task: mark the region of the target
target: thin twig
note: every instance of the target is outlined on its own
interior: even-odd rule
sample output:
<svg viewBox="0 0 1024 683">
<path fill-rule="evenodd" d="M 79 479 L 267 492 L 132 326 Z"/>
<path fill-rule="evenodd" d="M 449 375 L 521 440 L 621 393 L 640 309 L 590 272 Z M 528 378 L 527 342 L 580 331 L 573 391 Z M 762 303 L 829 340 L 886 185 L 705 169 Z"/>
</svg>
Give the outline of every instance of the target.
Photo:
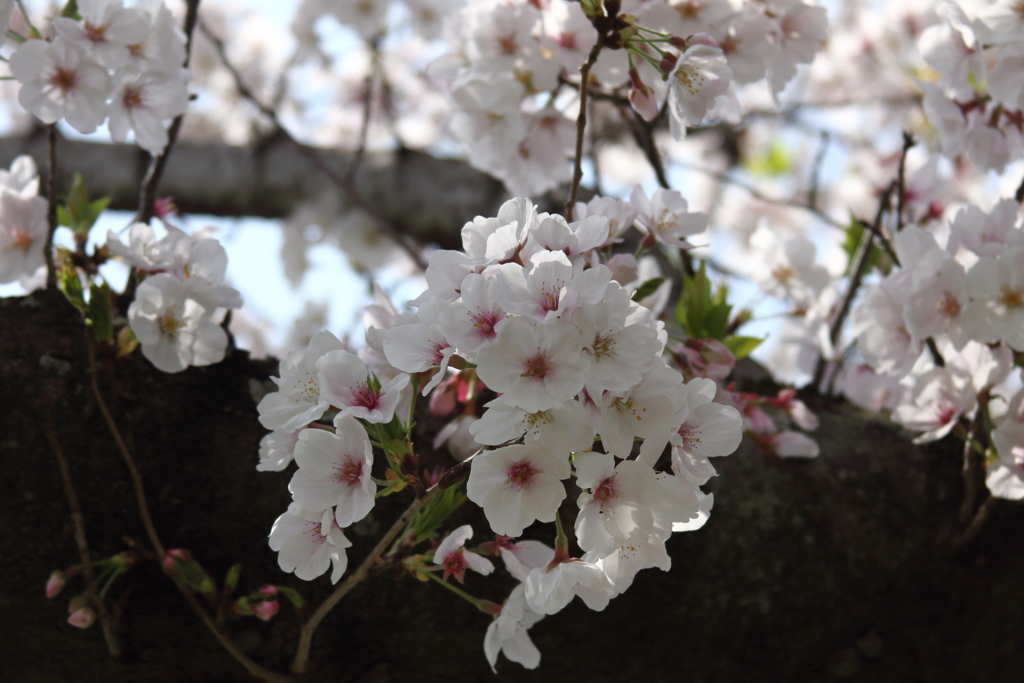
<svg viewBox="0 0 1024 683">
<path fill-rule="evenodd" d="M 979 508 L 967 528 L 958 536 L 953 539 L 949 544 L 950 550 L 955 551 L 961 549 L 977 537 L 987 521 L 989 519 L 998 499 L 993 496 L 989 496 L 983 504 Z"/>
<path fill-rule="evenodd" d="M 914 146 L 915 142 L 913 138 L 909 132 L 903 130 L 903 144 L 898 168 L 897 179 L 897 197 L 896 234 L 903 229 L 905 194 L 905 173 L 906 159 L 910 148 Z"/>
<path fill-rule="evenodd" d="M 166 551 L 151 518 L 141 475 L 117 425 L 104 399 L 99 387 L 95 363 L 95 352 L 90 331 L 86 331 L 86 340 L 91 386 L 94 397 L 106 424 L 130 473 L 139 513 L 149 540 L 163 569 Z M 272 683 L 293 683 L 294 679 L 290 676 L 267 669 L 253 661 L 240 650 L 229 637 L 218 628 L 216 623 L 187 587 L 175 577 L 168 574 L 190 607 L 208 628 L 225 649 L 231 655 L 254 676 Z"/>
<path fill-rule="evenodd" d="M 960 519 L 962 523 L 967 523 L 970 519 L 976 504 L 979 487 L 979 470 L 982 463 L 980 454 L 976 449 L 976 440 L 981 428 L 984 410 L 982 406 L 987 399 L 987 390 L 979 399 L 980 406 L 971 420 L 964 442 L 962 473 L 965 489 L 965 496 L 960 512 Z"/>
<path fill-rule="evenodd" d="M 863 233 L 851 266 L 850 280 L 835 316 L 831 323 L 829 333 L 833 348 L 838 340 L 841 328 L 849 311 L 853 299 L 860 285 L 868 260 L 871 245 L 886 212 L 890 207 L 892 195 L 896 187 L 896 183 L 892 182 L 886 189 L 880 198 L 873 224 L 874 229 Z M 827 387 L 821 387 L 827 364 L 823 356 L 819 355 L 812 380 L 812 385 L 818 388 L 819 393 L 827 394 Z"/>
<path fill-rule="evenodd" d="M 415 514 L 425 506 L 442 488 L 436 485 L 425 495 L 416 499 L 412 503 L 378 542 L 356 570 L 351 574 L 331 593 L 302 626 L 297 650 L 290 669 L 294 674 L 301 675 L 306 672 L 313 635 L 320 622 L 349 591 L 366 578 L 378 559 L 398 535 L 409 523 Z"/>
<path fill-rule="evenodd" d="M 70 469 L 58 439 L 56 427 L 51 409 L 47 407 L 45 411 L 48 438 L 54 455 L 58 462 L 66 495 L 70 506 L 76 544 L 78 549 L 86 585 L 86 591 L 91 603 L 95 606 L 109 654 L 115 657 L 121 656 L 123 650 L 116 633 L 114 622 L 98 589 L 87 540 L 84 518 L 78 496 L 72 480 Z"/>
<path fill-rule="evenodd" d="M 380 56 L 379 47 L 376 39 L 368 45 L 371 52 L 371 57 L 368 72 L 364 82 L 360 129 L 359 133 L 358 144 L 346 173 L 345 179 L 349 185 L 354 183 L 360 166 L 365 155 L 368 138 L 368 133 L 371 121 L 374 87 L 377 75 L 380 70 L 379 60 Z"/>
<path fill-rule="evenodd" d="M 44 253 L 46 268 L 46 288 L 51 290 L 57 288 L 56 267 L 53 251 L 54 234 L 57 228 L 57 155 L 56 151 L 58 134 L 55 124 L 47 125 L 48 144 L 48 167 L 47 190 L 48 211 L 47 215 L 48 227 L 47 239 L 44 248 Z"/>
<path fill-rule="evenodd" d="M 810 186 L 808 191 L 807 206 L 813 209 L 817 209 L 820 175 L 823 163 L 829 146 L 830 138 L 830 134 L 826 131 L 820 132 L 820 143 L 811 169 Z"/>
<path fill-rule="evenodd" d="M 222 63 L 228 71 L 239 93 L 271 121 L 277 131 L 285 139 L 332 183 L 343 193 L 350 204 L 365 213 L 373 222 L 377 228 L 403 249 L 406 253 L 421 270 L 426 270 L 427 263 L 420 249 L 388 221 L 365 200 L 355 187 L 323 160 L 315 150 L 299 142 L 282 123 L 274 110 L 263 104 L 247 86 L 228 58 L 223 43 L 204 22 L 199 21 L 199 29 L 212 43 Z"/>
<path fill-rule="evenodd" d="M 568 197 L 565 208 L 565 217 L 568 222 L 572 222 L 574 207 L 582 175 L 582 164 L 583 148 L 587 119 L 589 74 L 603 47 L 603 41 L 607 31 L 599 35 L 586 60 L 580 68 L 579 105 L 574 156 L 574 168 Z"/>
<path fill-rule="evenodd" d="M 168 131 L 168 143 L 160 155 L 152 157 L 141 187 L 138 210 L 134 222 L 148 223 L 154 217 L 158 188 L 169 157 L 177 139 L 185 114 L 181 114 L 174 119 Z M 194 29 L 198 20 L 198 7 L 201 0 L 186 0 L 187 7 L 183 30 L 186 36 L 186 55 L 182 67 L 187 67 L 190 59 Z"/>
</svg>

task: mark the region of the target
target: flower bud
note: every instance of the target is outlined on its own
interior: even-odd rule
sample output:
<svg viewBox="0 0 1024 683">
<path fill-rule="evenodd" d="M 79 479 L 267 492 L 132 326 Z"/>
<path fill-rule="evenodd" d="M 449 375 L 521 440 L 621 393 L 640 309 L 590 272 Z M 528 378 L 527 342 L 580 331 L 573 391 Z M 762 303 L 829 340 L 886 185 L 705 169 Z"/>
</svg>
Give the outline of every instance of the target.
<svg viewBox="0 0 1024 683">
<path fill-rule="evenodd" d="M 89 604 L 89 597 L 83 594 L 79 594 L 71 599 L 68 610 L 69 612 L 68 623 L 75 627 L 84 629 L 90 627 L 95 620 L 96 614 Z"/>
<path fill-rule="evenodd" d="M 73 566 L 64 571 L 58 570 L 53 571 L 47 581 L 46 586 L 46 597 L 51 598 L 57 595 L 64 587 L 66 583 L 77 571 L 78 566 Z"/>
<path fill-rule="evenodd" d="M 216 599 L 216 591 L 212 578 L 193 557 L 188 549 L 172 549 L 167 551 L 163 561 L 164 570 L 172 577 L 180 581 L 192 590 L 200 593 L 211 599 Z"/>
<path fill-rule="evenodd" d="M 253 602 L 250 606 L 253 615 L 266 623 L 277 614 L 279 608 L 279 604 L 277 600 L 267 600 L 265 601 Z"/>
<path fill-rule="evenodd" d="M 678 57 L 670 53 L 665 53 L 659 64 L 659 71 L 666 77 L 670 75 L 674 70 L 678 62 Z"/>
<path fill-rule="evenodd" d="M 632 108 L 646 121 L 651 121 L 658 116 L 659 106 L 654 96 L 653 90 L 647 86 L 641 83 L 640 87 L 632 86 L 629 92 L 629 101 Z"/>
</svg>

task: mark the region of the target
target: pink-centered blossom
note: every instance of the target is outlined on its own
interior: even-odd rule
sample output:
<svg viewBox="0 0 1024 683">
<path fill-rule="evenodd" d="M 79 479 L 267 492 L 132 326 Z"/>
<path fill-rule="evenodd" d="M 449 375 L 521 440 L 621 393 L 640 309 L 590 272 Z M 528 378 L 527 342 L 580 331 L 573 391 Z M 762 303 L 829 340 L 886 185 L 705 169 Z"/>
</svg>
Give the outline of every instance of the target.
<svg viewBox="0 0 1024 683">
<path fill-rule="evenodd" d="M 339 527 L 345 528 L 365 517 L 373 507 L 376 486 L 371 477 L 373 454 L 369 439 L 362 425 L 353 417 L 342 417 L 335 420 L 336 434 L 320 429 L 309 429 L 301 431 L 295 449 L 295 460 L 299 467 L 288 486 L 297 504 L 308 509 L 318 511 L 335 507 L 335 519 Z"/>
<path fill-rule="evenodd" d="M 321 512 L 305 509 L 293 502 L 287 511 L 275 521 L 269 536 L 269 546 L 278 553 L 279 567 L 286 572 L 294 572 L 298 578 L 309 581 L 317 578 L 333 566 L 331 577 L 332 583 L 337 583 L 347 567 L 347 554 L 344 550 L 352 545 L 334 520 L 334 515 L 330 508 Z"/>
<path fill-rule="evenodd" d="M 106 70 L 86 55 L 85 51 L 58 37 L 52 44 L 35 38 L 22 43 L 10 58 L 9 63 L 12 74 L 21 85 L 18 95 L 19 103 L 44 123 L 51 124 L 63 118 L 80 133 L 93 133 L 106 117 L 108 109 L 106 100 L 111 90 L 111 80 Z"/>
<path fill-rule="evenodd" d="M 493 563 L 489 560 L 476 553 L 468 551 L 464 548 L 465 543 L 474 535 L 471 525 L 463 525 L 453 531 L 442 541 L 434 552 L 433 557 L 434 563 L 444 568 L 444 577 L 445 581 L 452 575 L 460 584 L 464 582 L 465 570 L 470 569 L 484 575 L 492 573 L 494 569 Z"/>
<path fill-rule="evenodd" d="M 552 409 L 573 398 L 584 387 L 585 373 L 590 364 L 581 355 L 582 342 L 575 327 L 558 321 L 545 325 L 538 324 L 525 317 L 509 318 L 499 326 L 497 339 L 478 352 L 478 375 L 492 390 L 504 394 L 507 401 L 530 412 Z"/>
<path fill-rule="evenodd" d="M 525 528 L 535 521 L 553 522 L 559 505 L 566 495 L 565 489 L 560 480 L 570 477 L 570 467 L 567 454 L 555 454 L 541 445 L 514 445 L 482 453 L 473 459 L 466 492 L 470 500 L 482 507 L 492 530 L 496 533 L 514 537 L 520 536 Z"/>
</svg>

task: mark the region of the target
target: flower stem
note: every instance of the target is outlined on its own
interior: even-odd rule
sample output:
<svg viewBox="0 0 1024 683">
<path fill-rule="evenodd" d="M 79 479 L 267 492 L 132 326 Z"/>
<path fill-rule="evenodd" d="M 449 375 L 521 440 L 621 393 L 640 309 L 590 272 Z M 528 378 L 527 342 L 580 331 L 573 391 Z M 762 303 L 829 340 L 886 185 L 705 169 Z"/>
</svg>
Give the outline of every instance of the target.
<svg viewBox="0 0 1024 683">
<path fill-rule="evenodd" d="M 303 675 L 308 668 L 309 658 L 313 635 L 320 622 L 349 591 L 365 579 L 376 562 L 400 533 L 404 530 L 413 518 L 442 488 L 435 486 L 423 496 L 417 498 L 412 503 L 378 542 L 356 570 L 345 579 L 324 601 L 301 627 L 299 643 L 291 667 L 292 672 L 297 675 Z"/>
<path fill-rule="evenodd" d="M 567 222 L 573 222 L 573 211 L 582 175 L 582 161 L 583 147 L 587 118 L 589 73 L 595 63 L 602 48 L 605 34 L 600 34 L 590 52 L 586 61 L 580 68 L 580 74 L 581 78 L 579 88 L 580 96 L 574 157 L 574 168 L 569 195 L 565 207 L 565 217 Z"/>
</svg>

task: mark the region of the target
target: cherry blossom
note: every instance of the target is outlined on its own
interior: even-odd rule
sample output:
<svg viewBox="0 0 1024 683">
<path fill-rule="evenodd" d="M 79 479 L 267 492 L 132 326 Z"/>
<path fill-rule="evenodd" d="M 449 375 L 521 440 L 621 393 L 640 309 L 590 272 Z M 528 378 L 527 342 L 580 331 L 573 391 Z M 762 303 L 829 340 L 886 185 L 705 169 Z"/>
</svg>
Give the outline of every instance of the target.
<svg viewBox="0 0 1024 683">
<path fill-rule="evenodd" d="M 463 525 L 450 533 L 438 546 L 434 553 L 434 563 L 444 568 L 444 577 L 446 581 L 451 575 L 460 583 L 464 583 L 464 575 L 467 568 L 484 575 L 490 574 L 494 569 L 493 564 L 485 558 L 464 548 L 464 543 L 474 535 L 471 525 Z"/>
<path fill-rule="evenodd" d="M 570 477 L 570 467 L 567 455 L 553 453 L 541 445 L 514 445 L 482 453 L 473 459 L 466 492 L 470 500 L 482 507 L 492 530 L 500 534 L 515 537 L 521 535 L 524 529 L 535 521 L 548 522 L 553 521 L 559 505 L 566 495 L 565 489 L 560 480 Z"/>
<path fill-rule="evenodd" d="M 190 297 L 184 284 L 169 274 L 159 274 L 147 278 L 138 288 L 135 299 L 128 311 L 129 325 L 142 346 L 142 354 L 159 369 L 165 372 L 178 372 L 190 366 L 201 366 L 219 362 L 224 356 L 228 341 L 225 331 L 209 317 L 212 312 L 196 300 Z"/>
<path fill-rule="evenodd" d="M 370 475 L 373 459 L 373 453 L 367 434 L 358 421 L 351 417 L 340 417 L 335 420 L 336 433 L 318 429 L 308 429 L 300 432 L 294 452 L 295 460 L 299 467 L 288 486 L 296 503 L 310 510 L 322 510 L 335 507 L 335 522 L 343 529 L 364 518 L 374 506 L 376 486 Z"/>
<path fill-rule="evenodd" d="M 309 581 L 320 576 L 332 567 L 331 582 L 336 584 L 347 567 L 347 555 L 345 550 L 352 545 L 334 521 L 334 512 L 330 509 L 319 512 L 306 509 L 293 502 L 285 513 L 275 521 L 269 536 L 269 546 L 278 553 L 279 567 L 286 572 L 293 572 L 298 578 Z"/>
</svg>

